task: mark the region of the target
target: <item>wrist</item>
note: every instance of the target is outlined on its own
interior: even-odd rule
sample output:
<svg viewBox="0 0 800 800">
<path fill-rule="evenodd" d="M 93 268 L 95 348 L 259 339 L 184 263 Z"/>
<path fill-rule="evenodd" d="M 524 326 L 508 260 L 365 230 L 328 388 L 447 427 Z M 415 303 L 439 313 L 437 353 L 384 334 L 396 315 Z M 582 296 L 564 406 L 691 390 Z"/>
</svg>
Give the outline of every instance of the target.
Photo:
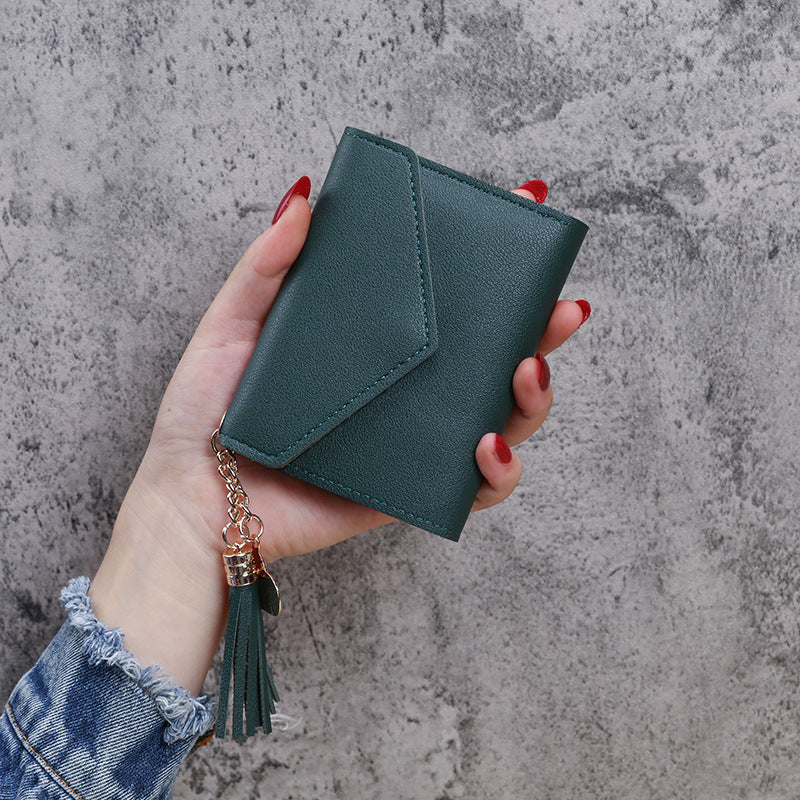
<svg viewBox="0 0 800 800">
<path fill-rule="evenodd" d="M 215 552 L 207 532 L 194 529 L 184 513 L 135 479 L 121 507 L 108 548 L 89 590 L 97 618 L 111 627 L 119 627 L 125 636 L 125 647 L 146 666 L 155 663 L 177 683 L 195 695 L 199 694 L 224 631 L 227 613 L 228 591 L 219 551 Z"/>
</svg>

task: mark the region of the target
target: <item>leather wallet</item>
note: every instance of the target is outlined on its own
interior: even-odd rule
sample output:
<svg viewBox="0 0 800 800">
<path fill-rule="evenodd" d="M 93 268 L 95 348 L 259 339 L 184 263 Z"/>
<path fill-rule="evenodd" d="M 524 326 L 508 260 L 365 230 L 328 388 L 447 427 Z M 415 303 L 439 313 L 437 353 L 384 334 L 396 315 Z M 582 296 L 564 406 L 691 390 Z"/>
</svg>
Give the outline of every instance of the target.
<svg viewBox="0 0 800 800">
<path fill-rule="evenodd" d="M 521 359 L 534 354 L 588 227 L 570 216 L 419 156 L 409 147 L 349 126 L 342 135 L 313 212 L 307 240 L 284 280 L 220 428 L 219 442 L 237 453 L 448 539 L 458 540 L 483 478 L 473 453 L 485 432 L 502 432 L 514 405 L 512 377 Z"/>
</svg>

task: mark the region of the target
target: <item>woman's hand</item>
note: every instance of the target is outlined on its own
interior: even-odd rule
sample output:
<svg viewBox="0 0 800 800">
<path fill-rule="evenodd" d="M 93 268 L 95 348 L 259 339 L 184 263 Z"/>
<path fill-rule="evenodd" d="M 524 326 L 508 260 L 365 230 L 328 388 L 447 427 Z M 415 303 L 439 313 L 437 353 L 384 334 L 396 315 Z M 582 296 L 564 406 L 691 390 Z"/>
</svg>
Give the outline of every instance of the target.
<svg viewBox="0 0 800 800">
<path fill-rule="evenodd" d="M 202 319 L 177 368 L 162 401 L 150 443 L 138 478 L 145 493 L 162 497 L 165 491 L 193 522 L 193 535 L 218 554 L 224 547 L 220 534 L 227 508 L 224 489 L 208 440 L 226 410 L 285 274 L 298 255 L 307 234 L 311 211 L 305 196 L 310 188 L 304 178 L 299 192 L 294 186 L 279 220 L 256 239 L 239 262 Z M 276 469 L 270 469 L 239 456 L 240 479 L 250 498 L 250 508 L 264 519 L 265 530 L 260 544 L 266 562 L 323 548 L 365 530 L 394 520 L 391 516 L 319 488 Z M 553 401 L 545 355 L 560 345 L 584 322 L 584 311 L 576 302 L 559 301 L 541 342 L 540 355 L 522 360 L 513 379 L 516 404 L 502 437 L 511 447 L 525 440 L 541 426 Z M 487 433 L 477 445 L 476 460 L 485 478 L 472 509 L 488 508 L 506 498 L 518 484 L 522 468 L 520 458 L 494 433 Z M 517 193 L 533 198 L 532 194 L 521 189 Z"/>
<path fill-rule="evenodd" d="M 157 660 L 187 687 L 200 687 L 224 627 L 227 592 L 220 556 L 224 548 L 220 532 L 227 519 L 226 493 L 209 441 L 230 401 L 285 275 L 305 241 L 311 215 L 308 178 L 301 178 L 282 199 L 272 225 L 251 244 L 202 318 L 164 393 L 147 451 L 121 507 L 106 556 L 90 588 L 97 614 L 126 631 L 128 647 L 141 658 Z M 250 499 L 250 509 L 265 521 L 260 550 L 265 562 L 320 549 L 394 519 L 390 516 L 324 490 L 285 473 L 238 457 L 240 479 Z M 472 509 L 484 509 L 505 499 L 517 485 L 523 469 L 519 456 L 508 448 L 525 440 L 541 426 L 553 401 L 545 355 L 563 343 L 588 318 L 588 302 L 558 301 L 536 356 L 522 360 L 513 378 L 516 405 L 501 437 L 490 431 L 477 443 L 476 460 L 485 478 Z M 143 620 L 124 604 L 125 591 L 152 599 L 149 623 L 143 627 L 141 637 L 134 631 Z M 175 639 L 175 615 L 155 611 L 165 603 L 181 609 L 185 631 L 182 654 Z M 202 652 L 196 652 L 197 627 L 205 617 L 205 625 L 213 631 Z M 521 187 L 517 193 L 535 200 L 533 193 Z M 161 586 L 154 596 L 153 580 Z M 159 642 L 158 629 L 166 631 Z"/>
</svg>

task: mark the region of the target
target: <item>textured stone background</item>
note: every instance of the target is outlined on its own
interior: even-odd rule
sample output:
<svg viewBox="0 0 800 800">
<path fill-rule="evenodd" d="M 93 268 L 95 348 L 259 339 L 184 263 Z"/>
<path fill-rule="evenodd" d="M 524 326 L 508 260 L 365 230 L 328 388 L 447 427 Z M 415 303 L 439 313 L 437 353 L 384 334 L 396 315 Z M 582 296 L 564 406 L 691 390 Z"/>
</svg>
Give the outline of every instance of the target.
<svg viewBox="0 0 800 800">
<path fill-rule="evenodd" d="M 304 171 L 319 188 L 341 130 L 348 123 L 406 142 L 427 156 L 509 187 L 538 176 L 550 183 L 550 202 L 592 226 L 565 293 L 594 305 L 591 321 L 551 359 L 556 401 L 545 428 L 520 448 L 526 467 L 521 486 L 505 504 L 472 517 L 458 546 L 398 523 L 279 567 L 288 607 L 273 633 L 270 654 L 288 712 L 303 714 L 298 730 L 240 744 L 213 742 L 186 762 L 175 797 L 244 798 L 797 798 L 800 778 L 800 540 L 798 536 L 798 206 L 798 9 L 790 2 L 434 2 L 99 2 L 5 0 L 0 77 L 0 362 L 3 370 L 1 685 L 4 698 L 65 618 L 57 591 L 72 575 L 95 573 L 122 498 L 144 450 L 163 389 L 201 314 L 244 249 L 267 223 L 282 192 Z M 206 689 L 216 689 L 220 653 Z"/>
</svg>

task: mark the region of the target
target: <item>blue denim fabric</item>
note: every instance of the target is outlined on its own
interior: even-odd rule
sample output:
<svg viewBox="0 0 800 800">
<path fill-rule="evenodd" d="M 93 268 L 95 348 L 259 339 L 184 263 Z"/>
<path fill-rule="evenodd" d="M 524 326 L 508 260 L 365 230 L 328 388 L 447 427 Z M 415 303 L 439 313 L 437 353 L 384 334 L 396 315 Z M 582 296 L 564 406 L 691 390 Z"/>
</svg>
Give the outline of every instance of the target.
<svg viewBox="0 0 800 800">
<path fill-rule="evenodd" d="M 204 696 L 196 697 L 161 673 L 158 664 L 145 668 L 123 645 L 124 635 L 119 628 L 110 628 L 95 618 L 88 595 L 89 579 L 84 576 L 70 579 L 60 596 L 70 614 L 32 668 L 16 684 L 0 718 L 0 800 L 60 800 L 65 797 L 74 800 L 166 800 L 171 797 L 178 770 L 186 758 L 213 735 L 216 701 Z"/>
</svg>

